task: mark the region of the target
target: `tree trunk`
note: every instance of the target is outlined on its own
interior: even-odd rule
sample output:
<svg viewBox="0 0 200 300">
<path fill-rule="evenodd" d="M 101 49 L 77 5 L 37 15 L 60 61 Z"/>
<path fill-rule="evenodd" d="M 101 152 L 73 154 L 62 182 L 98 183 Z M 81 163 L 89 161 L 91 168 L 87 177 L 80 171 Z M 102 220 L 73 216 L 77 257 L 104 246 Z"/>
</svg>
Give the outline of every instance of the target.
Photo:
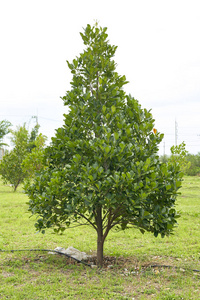
<svg viewBox="0 0 200 300">
<path fill-rule="evenodd" d="M 103 235 L 98 233 L 97 242 L 97 265 L 100 267 L 104 266 L 103 265 L 103 245 L 104 247 Z"/>
<path fill-rule="evenodd" d="M 14 187 L 14 191 L 15 193 L 19 184 L 16 184 Z"/>
<path fill-rule="evenodd" d="M 97 215 L 96 219 L 97 227 L 97 265 L 101 267 L 103 266 L 103 251 L 104 239 L 103 235 L 102 218 L 102 209 L 100 206 L 97 210 Z"/>
</svg>

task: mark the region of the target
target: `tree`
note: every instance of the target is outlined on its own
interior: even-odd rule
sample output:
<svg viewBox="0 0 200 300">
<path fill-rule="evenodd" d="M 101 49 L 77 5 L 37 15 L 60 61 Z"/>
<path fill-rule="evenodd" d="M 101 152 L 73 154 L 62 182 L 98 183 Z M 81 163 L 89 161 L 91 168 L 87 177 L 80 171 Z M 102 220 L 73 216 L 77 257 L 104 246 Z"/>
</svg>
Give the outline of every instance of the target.
<svg viewBox="0 0 200 300">
<path fill-rule="evenodd" d="M 9 128 L 11 125 L 11 123 L 10 122 L 6 120 L 2 120 L 1 122 L 0 120 L 0 147 L 5 146 L 3 145 L 8 145 L 2 142 L 5 135 L 7 135 L 9 132 Z"/>
<path fill-rule="evenodd" d="M 24 183 L 24 180 L 30 176 L 30 171 L 31 167 L 30 164 L 27 170 L 23 165 L 23 162 L 27 156 L 27 155 L 31 154 L 33 149 L 38 148 L 36 144 L 43 140 L 43 136 L 37 138 L 38 128 L 37 124 L 30 133 L 30 135 L 25 123 L 23 126 L 18 126 L 16 130 L 12 130 L 11 142 L 14 147 L 11 151 L 6 153 L 3 158 L 0 164 L 0 173 L 2 176 L 4 183 L 10 183 L 13 187 L 15 192 L 20 183 Z M 37 158 L 35 156 L 34 167 L 37 163 Z M 35 141 L 33 137 L 35 133 Z"/>
<path fill-rule="evenodd" d="M 187 172 L 190 167 L 190 163 L 191 164 L 187 159 L 188 150 L 187 152 L 186 148 L 186 145 L 183 141 L 182 143 L 176 146 L 172 146 L 170 149 L 171 153 L 171 155 L 168 160 L 169 163 L 174 163 L 179 165 L 181 170 L 184 174 Z"/>
<path fill-rule="evenodd" d="M 14 149 L 10 151 L 12 152 L 7 152 L 3 157 L 3 159 L 0 164 L 0 173 L 2 176 L 2 177 L 4 184 L 7 184 L 8 183 L 12 185 L 14 189 L 15 192 L 20 183 L 22 183 L 26 175 L 23 171 L 21 167 L 21 161 L 22 163 L 21 155 L 23 155 L 21 151 L 20 152 L 15 149 Z"/>
<path fill-rule="evenodd" d="M 73 223 L 92 226 L 97 231 L 97 257 L 98 265 L 103 266 L 103 248 L 105 240 L 110 230 L 115 227 L 125 230 L 131 226 L 139 228 L 141 232 L 150 231 L 156 236 L 160 233 L 162 237 L 171 234 L 176 223 L 177 213 L 174 206 L 177 195 L 177 191 L 181 184 L 181 174 L 178 166 L 162 164 L 157 154 L 158 146 L 164 136 L 154 129 L 154 121 L 150 112 L 140 106 L 137 100 L 124 92 L 123 87 L 127 82 L 125 76 L 120 76 L 116 71 L 116 65 L 113 59 L 117 47 L 110 45 L 107 39 L 107 28 L 92 27 L 88 24 L 81 36 L 86 47 L 83 53 L 68 65 L 73 76 L 70 89 L 62 99 L 70 110 L 65 116 L 65 125 L 58 129 L 50 145 L 45 152 L 47 166 L 37 175 L 32 184 L 26 185 L 25 189 L 29 196 L 29 211 L 39 216 L 35 225 L 37 229 L 44 233 L 46 228 L 53 227 L 56 232 L 61 232 Z"/>
<path fill-rule="evenodd" d="M 35 139 L 34 143 L 32 142 L 31 146 L 35 145 L 33 146 L 35 147 L 29 147 L 32 149 L 30 153 L 28 153 L 22 163 L 22 168 L 25 173 L 27 173 L 27 175 L 29 179 L 33 178 L 35 173 L 38 172 L 45 167 L 44 155 L 45 147 L 45 143 L 47 139 L 48 138 L 40 133 L 39 135 L 35 137 Z"/>
<path fill-rule="evenodd" d="M 46 138 L 46 137 L 41 134 L 40 135 L 40 142 L 38 141 L 37 143 L 36 141 L 38 137 L 40 125 L 38 124 L 36 124 L 32 130 L 29 137 L 28 147 L 27 147 L 29 152 L 31 152 L 36 146 L 37 148 L 36 144 L 38 144 L 38 146 L 42 144 L 44 146 Z"/>
<path fill-rule="evenodd" d="M 3 158 L 0 165 L 0 173 L 2 176 L 3 180 L 5 184 L 10 183 L 13 187 L 15 192 L 20 183 L 22 183 L 26 175 L 22 169 L 21 165 L 23 160 L 24 159 L 27 152 L 28 138 L 28 131 L 26 128 L 25 124 L 22 126 L 18 126 L 17 130 L 13 130 L 11 131 L 12 135 L 11 137 L 11 141 L 14 147 L 11 151 L 6 153 Z"/>
</svg>

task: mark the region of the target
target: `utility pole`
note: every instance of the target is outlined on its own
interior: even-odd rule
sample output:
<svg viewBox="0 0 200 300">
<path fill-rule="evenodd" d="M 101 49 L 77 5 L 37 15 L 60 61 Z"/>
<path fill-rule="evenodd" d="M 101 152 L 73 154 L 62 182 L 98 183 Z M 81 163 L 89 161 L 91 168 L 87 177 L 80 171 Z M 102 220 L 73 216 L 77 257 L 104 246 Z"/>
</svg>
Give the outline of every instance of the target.
<svg viewBox="0 0 200 300">
<path fill-rule="evenodd" d="M 175 121 L 175 146 L 177 146 L 178 134 L 178 124 L 176 120 Z"/>
</svg>

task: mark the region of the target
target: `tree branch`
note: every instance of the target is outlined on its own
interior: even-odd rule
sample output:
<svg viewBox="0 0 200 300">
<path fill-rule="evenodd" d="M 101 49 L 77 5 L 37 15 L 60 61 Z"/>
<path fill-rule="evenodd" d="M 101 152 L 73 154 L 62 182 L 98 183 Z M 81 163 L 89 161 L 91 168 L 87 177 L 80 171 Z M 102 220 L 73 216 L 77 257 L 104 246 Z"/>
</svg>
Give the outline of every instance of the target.
<svg viewBox="0 0 200 300">
<path fill-rule="evenodd" d="M 81 213 L 80 213 L 77 211 L 75 211 L 75 213 L 83 218 L 96 230 L 97 230 L 97 228 L 86 216 Z"/>
<path fill-rule="evenodd" d="M 121 213 L 123 209 L 121 206 L 121 208 L 119 207 L 117 208 L 116 208 L 114 212 L 111 215 L 111 211 L 108 217 L 107 225 L 103 227 L 105 228 L 102 229 L 106 229 L 103 236 L 105 240 L 105 238 L 106 238 L 108 234 L 111 229 L 112 228 L 116 225 L 120 223 L 120 221 L 113 222 L 121 215 Z"/>
<path fill-rule="evenodd" d="M 86 224 L 81 224 L 73 226 L 70 226 L 65 229 L 68 229 L 75 228 L 81 226 L 89 226 L 91 224 L 88 224 L 84 223 Z"/>
<path fill-rule="evenodd" d="M 104 216 L 102 220 L 103 223 L 105 219 L 109 212 L 110 214 L 111 212 L 111 208 L 109 208 Z"/>
</svg>

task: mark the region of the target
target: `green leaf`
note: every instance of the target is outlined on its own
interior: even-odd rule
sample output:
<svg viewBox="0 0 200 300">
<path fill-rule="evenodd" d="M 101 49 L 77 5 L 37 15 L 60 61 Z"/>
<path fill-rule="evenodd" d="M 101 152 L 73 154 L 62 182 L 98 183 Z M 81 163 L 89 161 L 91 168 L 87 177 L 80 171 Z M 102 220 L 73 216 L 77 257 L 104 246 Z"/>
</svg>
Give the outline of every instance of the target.
<svg viewBox="0 0 200 300">
<path fill-rule="evenodd" d="M 131 133 L 131 129 L 129 128 L 126 129 L 126 134 L 129 136 Z"/>
<path fill-rule="evenodd" d="M 116 110 L 116 107 L 114 105 L 112 106 L 111 107 L 112 114 L 114 114 Z"/>
<path fill-rule="evenodd" d="M 74 58 L 73 63 L 75 68 L 77 68 L 78 64 L 78 61 L 75 59 Z"/>
<path fill-rule="evenodd" d="M 103 105 L 102 110 L 103 113 L 107 112 L 106 111 L 106 107 L 107 106 Z"/>
<path fill-rule="evenodd" d="M 121 142 L 119 145 L 122 151 L 123 151 L 126 145 L 125 146 L 124 142 Z"/>
<path fill-rule="evenodd" d="M 111 147 L 110 146 L 106 146 L 105 149 L 106 153 L 109 153 L 111 149 Z"/>
<path fill-rule="evenodd" d="M 151 214 L 147 211 L 145 211 L 143 215 L 145 217 L 150 215 Z"/>
<path fill-rule="evenodd" d="M 88 177 L 92 182 L 93 180 L 93 176 L 92 175 L 88 175 Z"/>
<path fill-rule="evenodd" d="M 116 132 L 114 132 L 115 141 L 116 140 L 120 139 L 119 138 L 119 134 Z"/>
<path fill-rule="evenodd" d="M 166 185 L 166 190 L 170 190 L 171 189 L 171 185 Z"/>
</svg>

